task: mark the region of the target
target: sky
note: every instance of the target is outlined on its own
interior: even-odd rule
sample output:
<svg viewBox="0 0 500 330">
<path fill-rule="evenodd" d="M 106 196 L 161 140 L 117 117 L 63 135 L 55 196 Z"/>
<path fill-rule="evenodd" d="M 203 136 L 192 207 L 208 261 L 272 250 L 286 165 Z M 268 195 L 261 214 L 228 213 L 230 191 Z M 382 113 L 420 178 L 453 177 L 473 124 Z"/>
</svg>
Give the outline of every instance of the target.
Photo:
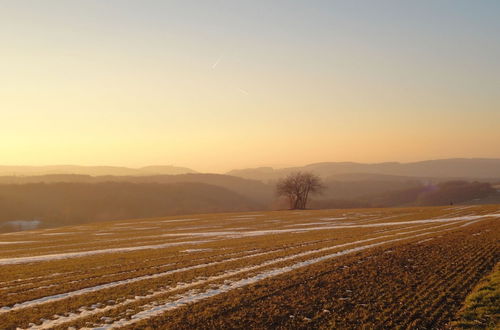
<svg viewBox="0 0 500 330">
<path fill-rule="evenodd" d="M 500 157 L 500 0 L 340 1 L 295 0 L 252 1 L 222 0 L 140 1 L 93 0 L 37 1 L 1 0 L 0 5 L 0 165 L 44 165 L 55 164 L 143 166 L 150 165 L 178 165 L 209 172 L 224 172 L 234 168 L 265 166 L 283 167 L 326 161 L 355 161 L 359 162 L 408 161 L 457 157 Z"/>
</svg>

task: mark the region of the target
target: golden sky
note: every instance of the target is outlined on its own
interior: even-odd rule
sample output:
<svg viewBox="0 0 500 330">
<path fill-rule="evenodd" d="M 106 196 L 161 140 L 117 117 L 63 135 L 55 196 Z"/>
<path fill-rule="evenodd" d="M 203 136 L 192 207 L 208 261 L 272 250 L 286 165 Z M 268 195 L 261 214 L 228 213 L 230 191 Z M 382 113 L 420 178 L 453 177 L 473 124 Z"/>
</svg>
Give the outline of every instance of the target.
<svg viewBox="0 0 500 330">
<path fill-rule="evenodd" d="M 397 1 L 205 1 L 7 1 L 0 2 L 0 165 L 37 165 L 60 164 L 140 166 L 166 164 L 190 167 L 197 170 L 220 172 L 241 167 L 299 165 L 323 161 L 409 161 L 454 157 L 500 157 L 500 1 L 420 1 L 413 3 Z"/>
</svg>

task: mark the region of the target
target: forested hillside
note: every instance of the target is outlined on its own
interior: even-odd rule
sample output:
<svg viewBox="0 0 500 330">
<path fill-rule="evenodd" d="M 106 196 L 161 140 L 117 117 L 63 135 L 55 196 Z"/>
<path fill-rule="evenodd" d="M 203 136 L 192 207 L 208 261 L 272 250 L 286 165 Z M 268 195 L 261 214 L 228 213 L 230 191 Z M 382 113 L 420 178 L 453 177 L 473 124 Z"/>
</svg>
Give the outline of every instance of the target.
<svg viewBox="0 0 500 330">
<path fill-rule="evenodd" d="M 256 210 L 264 207 L 260 204 L 235 192 L 221 187 L 200 183 L 173 183 L 169 184 L 145 183 L 88 183 L 64 183 L 9 185 L 0 185 L 0 231 L 7 231 L 39 227 L 50 227 L 104 220 L 142 218 L 182 214 Z"/>
</svg>

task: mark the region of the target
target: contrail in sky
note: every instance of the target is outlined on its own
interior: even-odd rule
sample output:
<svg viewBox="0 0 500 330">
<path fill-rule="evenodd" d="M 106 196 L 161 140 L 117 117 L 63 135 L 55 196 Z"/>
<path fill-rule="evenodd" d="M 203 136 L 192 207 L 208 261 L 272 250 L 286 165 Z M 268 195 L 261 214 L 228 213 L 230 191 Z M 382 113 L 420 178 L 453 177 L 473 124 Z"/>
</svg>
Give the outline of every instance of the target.
<svg viewBox="0 0 500 330">
<path fill-rule="evenodd" d="M 244 94 L 249 95 L 249 92 L 240 88 L 237 88 L 240 92 Z"/>
<path fill-rule="evenodd" d="M 222 55 L 221 55 L 212 66 L 212 70 L 213 68 L 214 70 L 219 63 L 221 61 Z"/>
</svg>

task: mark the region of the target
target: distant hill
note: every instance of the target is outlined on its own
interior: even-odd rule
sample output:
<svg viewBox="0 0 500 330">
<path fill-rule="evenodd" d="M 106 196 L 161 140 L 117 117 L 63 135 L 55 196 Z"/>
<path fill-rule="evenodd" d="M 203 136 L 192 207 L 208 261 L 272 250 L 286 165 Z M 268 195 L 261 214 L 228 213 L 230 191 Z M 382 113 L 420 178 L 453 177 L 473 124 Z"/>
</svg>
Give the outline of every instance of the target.
<svg viewBox="0 0 500 330">
<path fill-rule="evenodd" d="M 374 186 L 374 183 L 367 182 L 361 183 L 352 187 L 348 186 L 347 192 L 342 193 L 338 188 L 333 190 L 334 194 L 321 196 L 311 202 L 310 206 L 313 208 L 341 208 L 364 207 L 431 206 L 454 204 L 485 204 L 487 203 L 496 204 L 500 202 L 500 194 L 488 183 L 460 181 L 447 181 L 436 184 L 422 185 L 416 185 L 412 186 L 409 182 L 407 188 L 402 185 L 400 189 L 396 189 L 396 186 L 387 186 L 383 189 L 377 191 L 373 189 L 360 189 L 360 184 L 369 188 Z M 364 196 L 359 194 L 363 191 L 367 192 Z M 332 189 L 332 186 L 327 185 L 328 189 Z"/>
<path fill-rule="evenodd" d="M 194 183 L 202 183 L 224 188 L 251 199 L 256 202 L 263 204 L 268 203 L 269 199 L 273 197 L 274 191 L 274 186 L 269 185 L 257 180 L 253 180 L 221 174 L 212 174 L 191 173 L 187 174 L 170 175 L 116 176 L 109 175 L 103 176 L 77 175 L 73 174 L 58 174 L 34 176 L 0 176 L 0 184 L 19 184 L 42 183 L 94 183 L 117 182 L 142 183 L 155 183 L 164 184 L 189 182 Z"/>
<path fill-rule="evenodd" d="M 384 178 L 357 180 L 338 180 L 334 178 L 324 179 L 325 188 L 321 196 L 317 198 L 346 199 L 355 200 L 368 195 L 378 195 L 387 193 L 393 191 L 400 191 L 420 187 L 424 185 L 421 181 L 408 179 L 409 180 L 391 180 Z"/>
<path fill-rule="evenodd" d="M 431 160 L 407 163 L 392 162 L 376 163 L 332 162 L 315 163 L 303 166 L 275 169 L 271 167 L 265 167 L 242 169 L 235 169 L 226 173 L 226 175 L 262 181 L 273 181 L 293 171 L 308 171 L 313 172 L 325 178 L 334 178 L 341 181 L 351 181 L 373 179 L 379 180 L 381 176 L 388 176 L 383 180 L 404 180 L 409 177 L 427 180 L 438 179 L 468 179 L 496 181 L 500 182 L 500 159 L 462 158 L 451 159 Z M 54 166 L 0 166 L 0 176 L 14 176 L 69 175 L 112 176 L 147 176 L 190 174 L 199 173 L 189 168 L 172 166 L 149 166 L 138 168 L 107 166 L 52 165 Z"/>
<path fill-rule="evenodd" d="M 185 167 L 167 166 L 150 166 L 138 168 L 119 167 L 109 166 L 87 166 L 65 165 L 53 165 L 51 166 L 0 166 L 0 175 L 7 176 L 31 176 L 40 175 L 63 174 L 74 174 L 98 176 L 107 175 L 134 175 L 138 176 L 145 175 L 169 175 L 191 173 L 196 173 L 196 171 Z"/>
<path fill-rule="evenodd" d="M 105 183 L 44 183 L 28 184 L 0 185 L 0 231 L 9 231 L 21 229 L 31 229 L 35 227 L 52 227 L 76 224 L 93 221 L 154 217 L 182 214 L 205 213 L 233 211 L 245 211 L 262 209 L 262 205 L 233 191 L 212 185 L 186 182 L 165 184 L 149 183 L 109 182 Z"/>
<path fill-rule="evenodd" d="M 417 177 L 409 176 L 392 175 L 384 174 L 362 173 L 346 173 L 344 174 L 336 174 L 324 177 L 324 180 L 331 180 L 345 182 L 373 181 L 380 182 L 406 182 L 410 181 L 417 182 L 430 182 L 446 180 L 446 178 Z"/>
<path fill-rule="evenodd" d="M 431 160 L 418 162 L 406 163 L 390 162 L 369 164 L 349 162 L 331 162 L 317 163 L 299 167 L 294 167 L 278 169 L 267 167 L 233 170 L 227 173 L 229 175 L 264 181 L 272 181 L 284 176 L 289 173 L 295 171 L 309 171 L 317 174 L 325 178 L 338 175 L 351 175 L 351 181 L 356 174 L 360 176 L 375 175 L 404 176 L 409 177 L 424 178 L 469 179 L 496 179 L 500 178 L 500 159 L 458 159 L 453 159 Z"/>
</svg>

